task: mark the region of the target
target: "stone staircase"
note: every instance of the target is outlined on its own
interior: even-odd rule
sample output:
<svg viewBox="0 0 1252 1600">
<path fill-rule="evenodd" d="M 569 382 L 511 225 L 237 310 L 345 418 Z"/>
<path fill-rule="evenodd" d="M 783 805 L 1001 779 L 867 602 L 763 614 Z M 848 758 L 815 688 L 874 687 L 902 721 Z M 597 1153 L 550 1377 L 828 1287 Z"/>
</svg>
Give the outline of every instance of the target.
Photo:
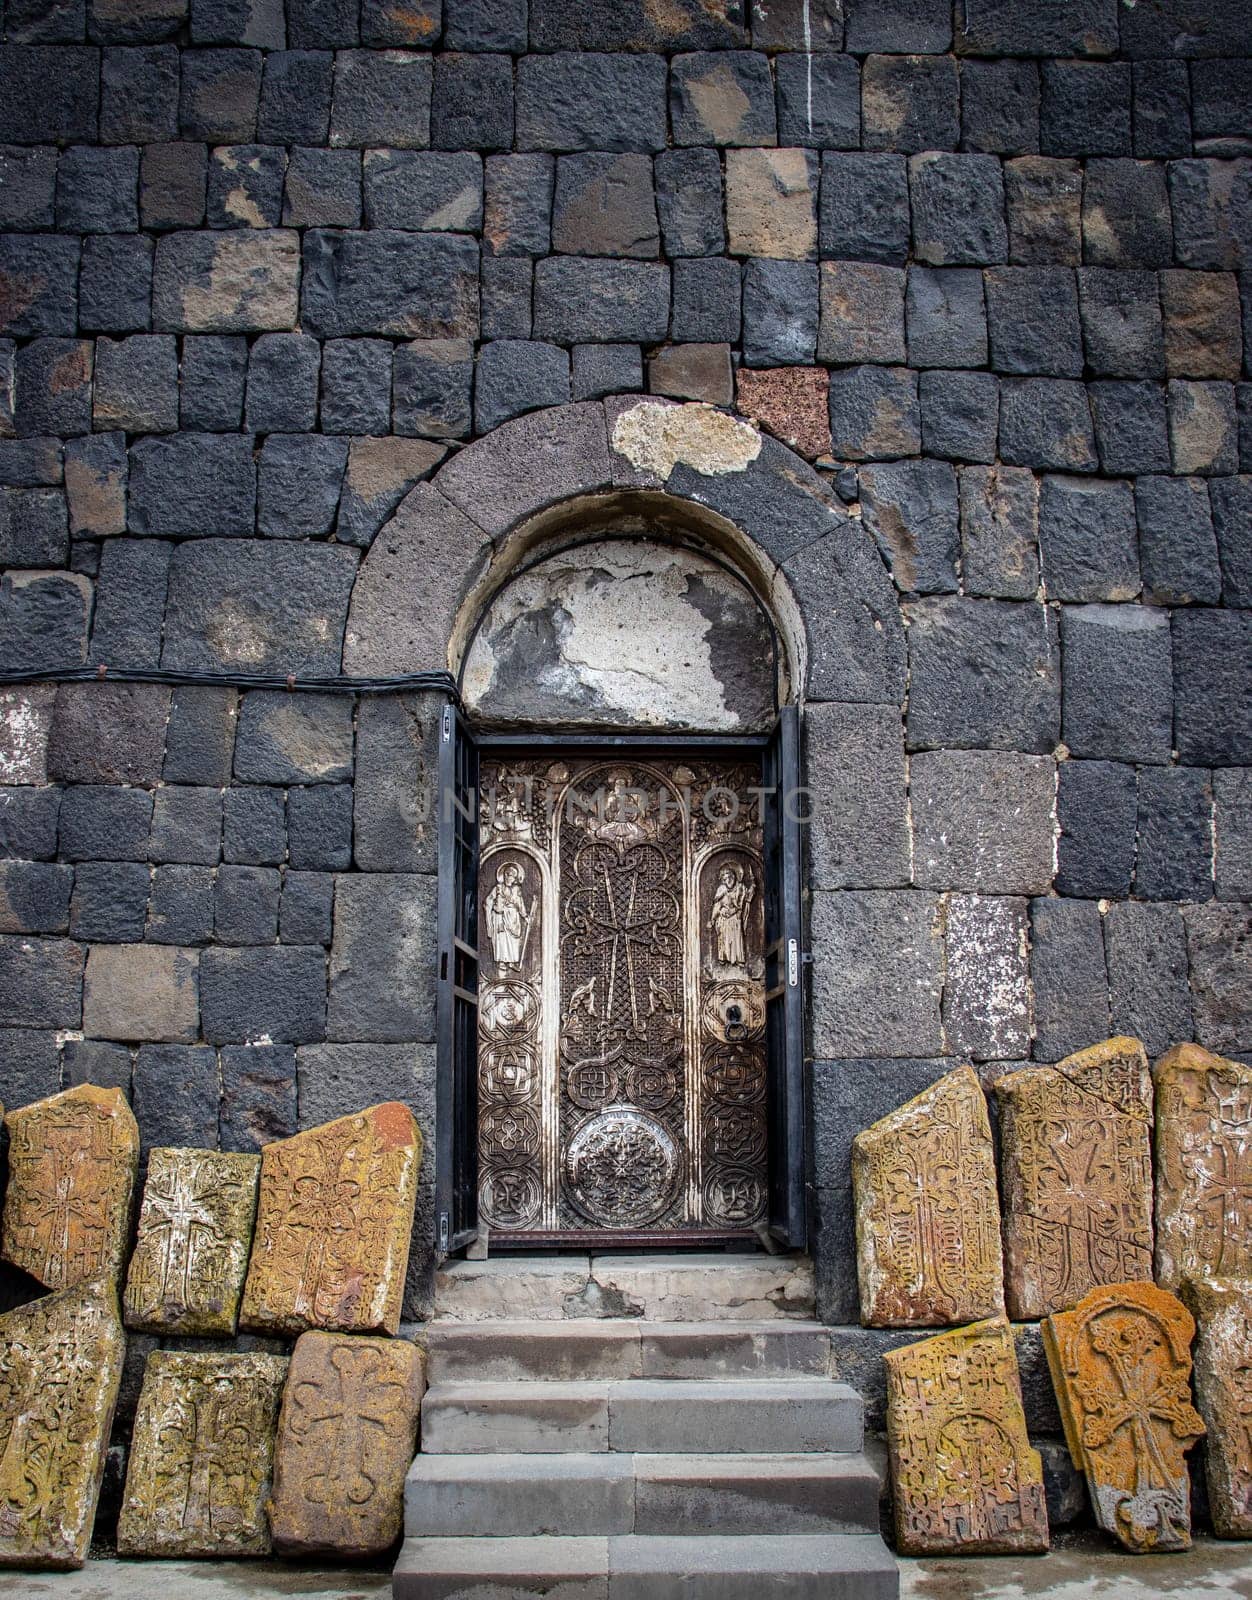
<svg viewBox="0 0 1252 1600">
<path fill-rule="evenodd" d="M 719 1256 L 567 1258 L 458 1263 L 440 1275 L 435 1318 L 428 1327 L 430 1384 L 422 1410 L 422 1445 L 406 1486 L 405 1540 L 393 1579 L 394 1600 L 503 1600 L 542 1594 L 557 1600 L 818 1600 L 896 1600 L 897 1566 L 878 1534 L 879 1478 L 862 1453 L 862 1404 L 857 1392 L 828 1378 L 829 1336 L 813 1318 L 809 1264 L 788 1258 Z M 492 1315 L 507 1306 L 523 1309 L 525 1321 Z"/>
</svg>

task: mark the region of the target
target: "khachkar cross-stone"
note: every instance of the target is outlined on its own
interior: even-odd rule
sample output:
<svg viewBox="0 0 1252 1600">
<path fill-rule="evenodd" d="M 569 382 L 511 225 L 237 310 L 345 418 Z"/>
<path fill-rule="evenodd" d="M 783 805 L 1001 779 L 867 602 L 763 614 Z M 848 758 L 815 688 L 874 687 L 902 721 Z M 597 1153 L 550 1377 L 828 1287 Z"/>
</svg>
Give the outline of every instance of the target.
<svg viewBox="0 0 1252 1600">
<path fill-rule="evenodd" d="M 1252 1538 L 1252 1281 L 1232 1279 L 1202 1278 L 1185 1280 L 1180 1294 L 1197 1321 L 1194 1377 L 1198 1408 L 1206 1424 L 1206 1482 L 1214 1529 L 1220 1538 Z"/>
</svg>

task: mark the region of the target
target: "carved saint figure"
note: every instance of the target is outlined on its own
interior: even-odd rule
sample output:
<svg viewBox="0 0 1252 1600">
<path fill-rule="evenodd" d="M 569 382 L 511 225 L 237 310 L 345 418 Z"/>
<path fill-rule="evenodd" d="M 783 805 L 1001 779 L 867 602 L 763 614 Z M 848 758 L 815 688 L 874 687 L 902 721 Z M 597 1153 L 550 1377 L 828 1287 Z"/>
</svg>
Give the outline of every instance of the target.
<svg viewBox="0 0 1252 1600">
<path fill-rule="evenodd" d="M 523 873 L 521 866 L 514 861 L 508 861 L 498 868 L 495 885 L 488 895 L 485 906 L 488 931 L 496 964 L 502 967 L 519 966 L 525 950 L 526 936 L 534 907 L 527 908 L 522 891 Z"/>
<path fill-rule="evenodd" d="M 729 863 L 721 868 L 710 914 L 711 925 L 716 944 L 718 960 L 724 966 L 743 966 L 746 962 L 746 928 L 748 913 L 755 894 L 755 884 L 745 877 L 744 868 L 737 863 Z"/>
</svg>

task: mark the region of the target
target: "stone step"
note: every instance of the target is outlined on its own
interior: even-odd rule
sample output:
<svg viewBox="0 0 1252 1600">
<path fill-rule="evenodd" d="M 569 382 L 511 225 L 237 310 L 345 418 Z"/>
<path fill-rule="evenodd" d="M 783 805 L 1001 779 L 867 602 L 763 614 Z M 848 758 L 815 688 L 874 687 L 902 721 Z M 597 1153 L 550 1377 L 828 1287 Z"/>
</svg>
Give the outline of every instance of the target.
<svg viewBox="0 0 1252 1600">
<path fill-rule="evenodd" d="M 418 1455 L 409 1472 L 405 1492 L 405 1530 L 408 1537 L 467 1537 L 489 1531 L 493 1537 L 550 1535 L 681 1534 L 698 1529 L 716 1534 L 877 1532 L 880 1479 L 863 1455 L 794 1454 L 690 1455 L 619 1454 L 611 1453 L 537 1456 L 528 1454 Z"/>
<path fill-rule="evenodd" d="M 481 1322 L 506 1320 L 629 1319 L 662 1322 L 812 1320 L 815 1306 L 812 1263 L 803 1256 L 720 1253 L 641 1255 L 497 1256 L 484 1261 L 446 1262 L 436 1274 L 434 1320 Z"/>
<path fill-rule="evenodd" d="M 405 1540 L 393 1577 L 394 1600 L 521 1600 L 544 1594 L 550 1600 L 759 1600 L 763 1597 L 786 1596 L 788 1600 L 895 1600 L 899 1592 L 896 1564 L 878 1535 L 785 1535 L 726 1537 L 676 1537 L 635 1535 L 565 1538 L 411 1538 Z"/>
<path fill-rule="evenodd" d="M 435 1322 L 428 1326 L 429 1379 L 432 1384 L 448 1381 L 537 1381 L 622 1380 L 634 1378 L 752 1378 L 784 1375 L 825 1376 L 829 1368 L 830 1335 L 822 1324 L 785 1320 L 732 1323 L 649 1323 L 631 1319 L 578 1319 L 560 1322 L 539 1320 L 480 1323 Z"/>
<path fill-rule="evenodd" d="M 862 1445 L 862 1402 L 854 1390 L 829 1380 L 795 1378 L 744 1380 L 637 1379 L 623 1382 L 441 1383 L 429 1388 L 422 1407 L 422 1452 L 429 1453 L 647 1452 L 652 1453 L 855 1452 Z"/>
</svg>

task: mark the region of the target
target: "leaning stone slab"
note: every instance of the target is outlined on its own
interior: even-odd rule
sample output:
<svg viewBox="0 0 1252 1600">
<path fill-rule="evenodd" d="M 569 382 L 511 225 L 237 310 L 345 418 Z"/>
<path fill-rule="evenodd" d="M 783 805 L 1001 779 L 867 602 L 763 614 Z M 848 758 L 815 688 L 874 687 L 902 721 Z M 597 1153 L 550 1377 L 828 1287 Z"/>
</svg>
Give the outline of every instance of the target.
<svg viewBox="0 0 1252 1600">
<path fill-rule="evenodd" d="M 995 1081 L 1001 1121 L 1003 1221 L 1006 1296 L 1009 1316 L 1014 1321 L 1034 1319 L 1071 1306 L 1094 1287 L 1152 1277 L 1152 1186 L 1150 1144 L 1153 1102 L 1151 1077 L 1143 1045 L 1137 1039 L 1117 1037 L 1083 1050 L 1052 1066 L 1024 1069 Z"/>
<path fill-rule="evenodd" d="M 856 1221 L 861 1322 L 866 1326 L 945 1326 L 1004 1313 L 1003 1277 L 994 1155 L 984 1092 L 973 1069 L 964 1065 L 858 1135 L 853 1142 L 852 1171 Z"/>
<path fill-rule="evenodd" d="M 0 1316 L 0 1567 L 71 1569 L 82 1567 L 87 1557 L 125 1355 L 125 1340 L 113 1284 L 99 1280 L 64 1290 Z"/>
<path fill-rule="evenodd" d="M 117 1540 L 119 1554 L 170 1557 L 241 1557 L 267 1554 L 271 1548 L 264 1506 L 270 1485 L 276 1426 L 288 1358 L 257 1354 L 155 1351 L 148 1357 L 136 1414 Z"/>
<path fill-rule="evenodd" d="M 272 1495 L 268 1510 L 274 1548 L 284 1555 L 334 1554 L 344 1558 L 361 1558 L 384 1553 L 398 1537 L 402 1527 L 404 1481 L 415 1452 L 419 1407 L 425 1387 L 425 1354 L 412 1342 L 310 1331 L 301 1335 L 294 1348 L 278 1426 Z"/>
<path fill-rule="evenodd" d="M 260 1156 L 162 1147 L 151 1149 L 139 1219 L 136 1247 L 130 1263 L 124 1299 L 125 1325 L 144 1332 L 207 1336 L 234 1335 L 255 1217 Z"/>
<path fill-rule="evenodd" d="M 422 1142 L 413 1114 L 400 1102 L 385 1102 L 263 1148 L 257 1221 L 241 1311 L 241 1327 L 254 1332 L 291 1336 L 319 1327 L 330 1331 L 397 1333 L 415 1206 Z"/>
<path fill-rule="evenodd" d="M 8 1113 L 10 1175 L 5 1204 L 0 1252 L 5 1260 L 25 1270 L 51 1289 L 64 1289 L 102 1277 L 115 1285 L 120 1278 L 127 1244 L 139 1151 L 138 1126 L 120 1089 L 82 1085 Z"/>
<path fill-rule="evenodd" d="M 1252 1068 L 1185 1043 L 1168 1051 L 1155 1065 L 1156 1108 L 1155 1131 L 1156 1183 L 1156 1281 L 1175 1292 L 1186 1277 L 1252 1278 Z"/>
<path fill-rule="evenodd" d="M 981 1554 L 1045 1551 L 1049 1540 L 1041 1458 L 1028 1441 L 1012 1332 L 1002 1314 L 886 1353 L 888 1442 L 894 1494 L 897 1540 L 901 1554 L 918 1555 L 973 1551 Z"/>
<path fill-rule="evenodd" d="M 1190 1484 L 1184 1452 L 1205 1432 L 1205 1424 L 1190 1402 L 1191 1342 L 1196 1326 L 1187 1309 L 1171 1294 L 1146 1281 L 1101 1287 L 1084 1296 L 1073 1309 L 1047 1317 L 1041 1329 L 1071 1457 L 1085 1475 L 1097 1523 L 1135 1554 L 1190 1548 Z"/>
<path fill-rule="evenodd" d="M 1197 1336 L 1194 1353 L 1194 1378 L 1198 1408 L 1206 1425 L 1205 1459 L 1209 1506 L 1215 1533 L 1222 1538 L 1252 1539 L 1252 1281 L 1200 1277 L 1183 1281 L 1180 1296 L 1197 1321 Z"/>
</svg>

